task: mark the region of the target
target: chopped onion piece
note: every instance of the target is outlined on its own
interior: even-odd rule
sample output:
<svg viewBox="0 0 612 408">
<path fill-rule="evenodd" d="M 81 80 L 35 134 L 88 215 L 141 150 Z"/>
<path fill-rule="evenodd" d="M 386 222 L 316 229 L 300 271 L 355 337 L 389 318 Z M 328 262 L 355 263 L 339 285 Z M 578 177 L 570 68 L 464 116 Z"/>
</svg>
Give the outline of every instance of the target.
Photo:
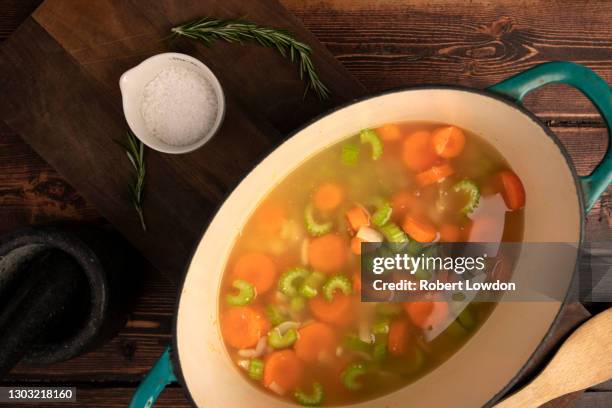
<svg viewBox="0 0 612 408">
<path fill-rule="evenodd" d="M 279 395 L 283 395 L 285 394 L 285 390 L 279 385 L 275 382 L 271 382 L 268 387 L 271 390 L 277 394 Z"/>
<path fill-rule="evenodd" d="M 369 324 L 366 323 L 368 322 L 362 321 L 359 326 L 359 339 L 366 343 L 371 344 L 372 344 L 375 340 L 370 328 Z"/>
<path fill-rule="evenodd" d="M 289 299 L 289 297 L 279 291 L 276 291 L 275 296 L 277 301 L 282 303 L 286 303 Z"/>
<path fill-rule="evenodd" d="M 256 358 L 261 356 L 266 351 L 267 341 L 266 336 L 262 336 L 259 340 L 255 348 L 251 349 L 244 349 L 238 350 L 238 355 L 242 357 L 249 358 Z"/>
<path fill-rule="evenodd" d="M 252 358 L 254 357 L 256 352 L 255 349 L 241 349 L 239 350 L 238 351 L 238 355 L 242 357 L 248 358 Z"/>
<path fill-rule="evenodd" d="M 362 226 L 358 231 L 356 235 L 358 238 L 365 242 L 383 242 L 384 238 L 382 234 L 376 230 L 370 227 Z"/>
<path fill-rule="evenodd" d="M 250 365 L 250 360 L 242 359 L 238 361 L 237 360 L 237 365 L 243 369 L 246 370 L 248 370 Z"/>
<path fill-rule="evenodd" d="M 289 329 L 297 329 L 301 326 L 299 322 L 290 321 L 286 321 L 278 325 L 275 329 L 279 331 L 281 335 L 285 334 Z"/>
</svg>

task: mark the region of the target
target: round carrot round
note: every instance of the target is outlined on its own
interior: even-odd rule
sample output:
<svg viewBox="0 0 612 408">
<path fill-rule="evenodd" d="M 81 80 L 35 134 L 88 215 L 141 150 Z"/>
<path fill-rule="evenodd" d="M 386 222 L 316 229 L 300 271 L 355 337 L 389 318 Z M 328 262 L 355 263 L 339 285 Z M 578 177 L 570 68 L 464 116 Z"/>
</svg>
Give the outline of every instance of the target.
<svg viewBox="0 0 612 408">
<path fill-rule="evenodd" d="M 388 337 L 388 347 L 389 353 L 393 356 L 398 356 L 402 355 L 407 351 L 408 347 L 409 329 L 409 325 L 406 319 L 396 319 L 391 322 L 389 330 Z"/>
<path fill-rule="evenodd" d="M 296 355 L 305 362 L 310 363 L 314 362 L 326 356 L 330 357 L 334 355 L 337 344 L 337 340 L 334 330 L 327 324 L 318 322 L 314 322 L 303 327 L 298 331 L 299 335 L 298 339 L 294 345 Z"/>
<path fill-rule="evenodd" d="M 239 307 L 232 307 L 223 312 L 220 319 L 222 335 L 228 345 L 237 349 L 242 349 L 254 347 L 258 342 L 261 337 L 265 335 L 270 328 L 270 324 L 266 318 L 264 313 L 252 307 L 245 306 Z"/>
<path fill-rule="evenodd" d="M 363 240 L 357 237 L 353 237 L 350 242 L 351 252 L 355 254 L 356 255 L 361 255 L 361 244 L 363 241 Z"/>
<path fill-rule="evenodd" d="M 454 170 L 450 164 L 446 163 L 443 163 L 438 165 L 433 166 L 427 170 L 421 172 L 416 175 L 416 179 L 419 186 L 424 187 L 435 183 L 442 180 L 447 177 L 453 174 Z"/>
<path fill-rule="evenodd" d="M 418 131 L 409 135 L 405 140 L 402 147 L 402 158 L 405 164 L 410 170 L 417 171 L 423 171 L 429 168 L 434 164 L 438 157 L 433 147 L 431 140 L 431 133 L 427 131 Z"/>
<path fill-rule="evenodd" d="M 331 233 L 310 240 L 308 247 L 308 260 L 313 269 L 321 272 L 328 273 L 338 272 L 346 263 L 348 256 L 348 245 L 340 235 Z"/>
<path fill-rule="evenodd" d="M 435 151 L 440 157 L 447 158 L 457 157 L 462 151 L 465 145 L 465 136 L 462 130 L 454 126 L 445 126 L 434 130 L 432 134 L 432 139 Z"/>
<path fill-rule="evenodd" d="M 339 293 L 335 293 L 331 301 L 328 301 L 321 296 L 316 296 L 309 301 L 309 307 L 312 313 L 317 319 L 327 323 L 335 324 L 343 326 L 351 322 L 352 318 L 352 301 L 350 296 Z"/>
<path fill-rule="evenodd" d="M 263 385 L 282 395 L 289 391 L 293 391 L 299 383 L 303 373 L 303 364 L 294 351 L 290 349 L 273 352 L 266 357 L 264 366 Z"/>
<path fill-rule="evenodd" d="M 417 326 L 423 329 L 427 329 L 441 324 L 448 318 L 448 303 L 437 301 L 417 301 L 411 302 L 404 303 L 405 310 L 413 323 Z"/>
<path fill-rule="evenodd" d="M 267 235 L 271 235 L 278 234 L 281 230 L 286 219 L 285 211 L 283 207 L 274 203 L 266 203 L 257 210 L 254 216 L 256 227 L 259 231 Z"/>
<path fill-rule="evenodd" d="M 395 124 L 388 124 L 380 127 L 376 129 L 376 132 L 384 142 L 391 142 L 396 141 L 400 139 L 402 134 L 399 126 Z"/>
<path fill-rule="evenodd" d="M 315 192 L 313 198 L 313 202 L 316 209 L 323 212 L 327 212 L 335 210 L 342 202 L 345 196 L 344 189 L 338 184 L 330 182 L 322 183 Z"/>
<path fill-rule="evenodd" d="M 458 242 L 462 240 L 463 234 L 461 229 L 459 226 L 445 223 L 445 224 L 440 225 L 439 229 L 440 237 L 441 241 L 448 242 Z"/>
<path fill-rule="evenodd" d="M 416 196 L 412 192 L 406 191 L 401 191 L 394 194 L 391 199 L 392 211 L 392 218 L 397 221 L 401 220 L 402 217 L 410 210 L 412 210 L 417 200 Z"/>
<path fill-rule="evenodd" d="M 428 221 L 420 217 L 420 219 L 410 215 L 408 215 L 404 220 L 402 227 L 405 232 L 413 239 L 419 242 L 425 243 L 426 242 L 431 242 L 436 239 L 437 233 L 436 228 Z"/>
<path fill-rule="evenodd" d="M 277 266 L 271 257 L 262 253 L 254 252 L 243 254 L 236 262 L 233 271 L 233 278 L 245 280 L 255 286 L 258 294 L 263 294 L 273 287 L 277 278 L 278 272 Z"/>
<path fill-rule="evenodd" d="M 345 215 L 350 226 L 353 231 L 356 232 L 363 226 L 370 226 L 370 216 L 362 206 L 356 205 L 357 206 L 350 208 L 352 209 L 347 210 Z"/>
<path fill-rule="evenodd" d="M 507 207 L 511 210 L 516 210 L 524 207 L 526 194 L 525 193 L 524 187 L 519 177 L 513 172 L 509 170 L 506 170 L 499 173 L 499 177 L 501 181 L 502 191 L 502 195 Z"/>
</svg>

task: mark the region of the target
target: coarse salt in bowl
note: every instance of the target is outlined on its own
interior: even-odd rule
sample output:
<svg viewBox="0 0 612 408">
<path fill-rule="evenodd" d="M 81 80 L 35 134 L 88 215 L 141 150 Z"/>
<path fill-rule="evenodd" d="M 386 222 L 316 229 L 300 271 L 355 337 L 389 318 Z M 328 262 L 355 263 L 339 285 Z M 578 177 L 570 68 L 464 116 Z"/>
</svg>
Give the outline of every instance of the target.
<svg viewBox="0 0 612 408">
<path fill-rule="evenodd" d="M 224 95 L 219 81 L 208 67 L 198 60 L 188 55 L 177 53 L 164 53 L 150 57 L 135 67 L 125 72 L 121 77 L 119 83 L 122 95 L 124 115 L 132 132 L 146 145 L 153 149 L 167 153 L 177 154 L 190 152 L 202 146 L 216 133 L 222 122 L 225 111 Z"/>
</svg>

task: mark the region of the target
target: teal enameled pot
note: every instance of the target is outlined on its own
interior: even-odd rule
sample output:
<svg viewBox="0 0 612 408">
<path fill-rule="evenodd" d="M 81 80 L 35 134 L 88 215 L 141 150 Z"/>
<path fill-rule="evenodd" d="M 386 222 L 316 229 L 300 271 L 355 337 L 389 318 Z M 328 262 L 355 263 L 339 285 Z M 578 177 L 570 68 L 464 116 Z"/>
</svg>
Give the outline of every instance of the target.
<svg viewBox="0 0 612 408">
<path fill-rule="evenodd" d="M 149 373 L 133 397 L 131 407 L 150 407 L 167 384 L 180 381 L 191 403 L 199 407 L 245 407 L 260 408 L 289 407 L 294 405 L 266 394 L 249 384 L 229 359 L 219 333 L 217 295 L 225 263 L 236 235 L 259 202 L 273 186 L 305 159 L 363 128 L 399 121 L 425 121 L 454 124 L 480 135 L 500 151 L 523 181 L 527 196 L 524 238 L 525 242 L 565 242 L 582 244 L 584 217 L 612 181 L 612 149 L 608 149 L 603 159 L 589 176 L 578 176 L 569 156 L 557 137 L 540 121 L 520 104 L 526 94 L 548 84 L 561 83 L 576 87 L 593 102 L 606 122 L 609 136 L 612 119 L 612 92 L 608 84 L 587 67 L 568 62 L 551 62 L 534 67 L 485 90 L 479 90 L 453 86 L 430 86 L 399 89 L 368 97 L 333 110 L 299 130 L 251 171 L 223 204 L 205 232 L 195 251 L 184 278 L 176 311 L 173 342 Z M 490 405 L 514 385 L 532 356 L 536 353 L 556 324 L 563 301 L 544 302 L 503 302 L 498 304 L 489 318 L 464 346 L 443 364 L 417 381 L 395 392 L 376 399 L 351 405 L 355 407 L 405 407 L 409 406 L 474 407 Z M 542 271 L 568 292 L 577 263 L 577 256 Z M 441 393 L 439 384 L 445 384 Z"/>
</svg>

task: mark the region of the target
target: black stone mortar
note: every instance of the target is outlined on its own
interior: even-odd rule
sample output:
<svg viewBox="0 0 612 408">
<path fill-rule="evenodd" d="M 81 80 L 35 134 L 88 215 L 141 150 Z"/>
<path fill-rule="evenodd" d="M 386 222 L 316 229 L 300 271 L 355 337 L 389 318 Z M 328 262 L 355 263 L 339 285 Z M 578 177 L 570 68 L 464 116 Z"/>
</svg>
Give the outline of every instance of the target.
<svg viewBox="0 0 612 408">
<path fill-rule="evenodd" d="M 112 337 L 125 322 L 128 302 L 137 282 L 136 274 L 125 274 L 129 266 L 129 248 L 119 236 L 97 228 L 68 226 L 60 228 L 28 228 L 0 237 L 0 327 L 3 323 L 12 330 L 0 330 L 0 344 L 16 350 L 0 350 L 0 365 L 20 361 L 36 365 L 49 364 L 67 360 L 90 350 Z M 30 338 L 35 330 L 43 331 L 40 336 Z M 52 273 L 44 269 L 61 269 Z M 0 378 L 3 373 L 0 366 Z"/>
</svg>

